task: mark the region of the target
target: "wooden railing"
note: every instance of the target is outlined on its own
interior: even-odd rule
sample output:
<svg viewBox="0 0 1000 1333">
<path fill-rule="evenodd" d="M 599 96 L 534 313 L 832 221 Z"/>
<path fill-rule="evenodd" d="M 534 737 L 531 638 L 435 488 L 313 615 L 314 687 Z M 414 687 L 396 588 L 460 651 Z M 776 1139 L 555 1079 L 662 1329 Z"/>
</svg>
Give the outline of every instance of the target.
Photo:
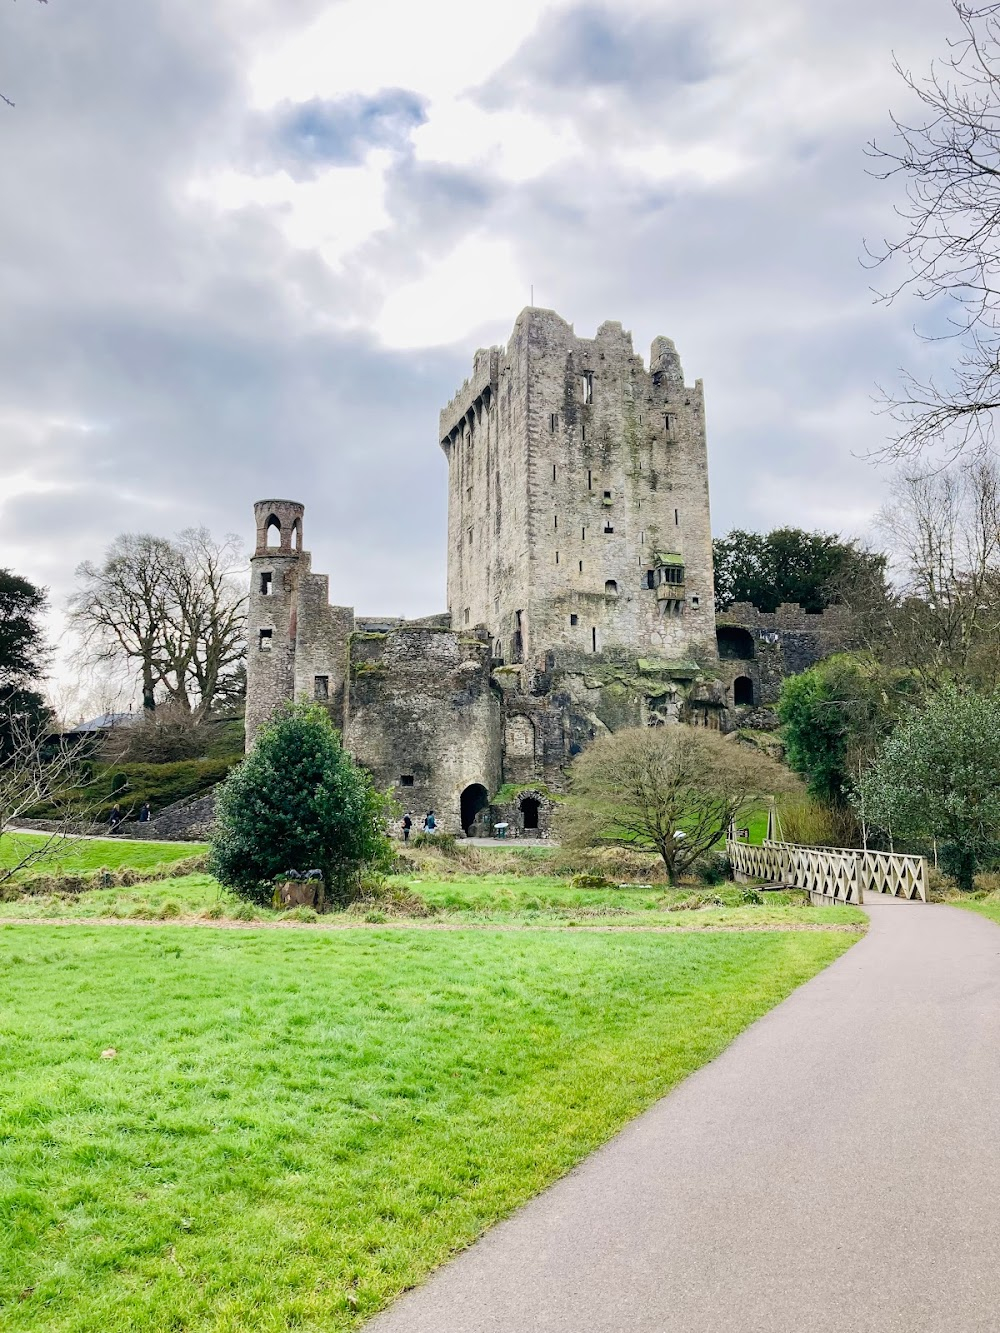
<svg viewBox="0 0 1000 1333">
<path fill-rule="evenodd" d="M 924 857 L 840 848 L 817 847 L 771 841 L 753 845 L 731 838 L 727 840 L 727 852 L 738 880 L 758 879 L 807 890 L 811 897 L 827 901 L 861 905 L 865 892 L 886 893 L 908 899 L 927 900 L 927 872 Z"/>
</svg>

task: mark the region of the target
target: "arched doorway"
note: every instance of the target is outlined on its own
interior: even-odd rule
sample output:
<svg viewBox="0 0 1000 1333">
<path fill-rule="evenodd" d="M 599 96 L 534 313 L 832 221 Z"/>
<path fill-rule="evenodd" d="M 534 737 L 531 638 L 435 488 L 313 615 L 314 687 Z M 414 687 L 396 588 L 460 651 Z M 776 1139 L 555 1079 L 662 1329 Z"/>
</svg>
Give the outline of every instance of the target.
<svg viewBox="0 0 1000 1333">
<path fill-rule="evenodd" d="M 733 697 L 735 705 L 754 705 L 754 689 L 752 679 L 746 676 L 740 676 L 735 679 L 733 687 Z"/>
<path fill-rule="evenodd" d="M 539 826 L 539 817 L 540 803 L 538 799 L 533 797 L 526 797 L 519 803 L 523 819 L 523 826 L 525 830 L 537 830 Z"/>
<path fill-rule="evenodd" d="M 479 812 L 488 806 L 489 798 L 487 788 L 478 782 L 465 788 L 461 795 L 461 822 L 464 833 L 468 834 Z"/>
</svg>

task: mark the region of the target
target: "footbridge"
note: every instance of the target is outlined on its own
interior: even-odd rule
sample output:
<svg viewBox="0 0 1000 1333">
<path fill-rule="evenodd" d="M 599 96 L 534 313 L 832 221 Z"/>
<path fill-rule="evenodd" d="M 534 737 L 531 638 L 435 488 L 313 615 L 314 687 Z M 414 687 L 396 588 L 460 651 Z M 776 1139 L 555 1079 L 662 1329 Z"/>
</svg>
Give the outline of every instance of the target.
<svg viewBox="0 0 1000 1333">
<path fill-rule="evenodd" d="M 863 904 L 865 894 L 884 894 L 907 900 L 927 901 L 927 862 L 921 856 L 856 849 L 809 846 L 766 839 L 761 845 L 753 845 L 731 837 L 727 841 L 727 852 L 737 881 L 761 880 L 807 891 L 813 903 Z"/>
</svg>

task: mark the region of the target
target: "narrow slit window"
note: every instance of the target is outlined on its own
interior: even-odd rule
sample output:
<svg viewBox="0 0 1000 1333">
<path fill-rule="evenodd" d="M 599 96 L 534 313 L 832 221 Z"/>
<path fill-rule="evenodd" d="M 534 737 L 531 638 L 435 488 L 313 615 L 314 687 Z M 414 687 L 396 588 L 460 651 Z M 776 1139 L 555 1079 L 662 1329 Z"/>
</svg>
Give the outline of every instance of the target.
<svg viewBox="0 0 1000 1333">
<path fill-rule="evenodd" d="M 554 516 L 554 530 L 558 530 L 558 515 Z"/>
<path fill-rule="evenodd" d="M 596 627 L 592 627 L 592 651 L 596 653 L 597 649 L 597 632 Z"/>
<path fill-rule="evenodd" d="M 664 414 L 663 420 L 665 432 L 669 435 L 671 432 L 671 427 L 672 419 L 670 414 Z"/>
<path fill-rule="evenodd" d="M 576 614 L 571 614 L 569 618 L 571 627 L 576 627 L 579 622 L 579 616 Z"/>
<path fill-rule="evenodd" d="M 550 433 L 555 433 L 558 422 L 558 415 L 555 413 L 551 413 L 549 419 Z"/>
<path fill-rule="evenodd" d="M 679 510 L 675 508 L 674 512 L 675 526 L 679 525 Z"/>
<path fill-rule="evenodd" d="M 579 572 L 582 573 L 584 568 L 582 559 L 578 562 L 579 568 Z"/>
<path fill-rule="evenodd" d="M 265 572 L 260 574 L 260 592 L 262 596 L 271 596 L 273 593 L 273 573 L 269 572 Z"/>
<path fill-rule="evenodd" d="M 581 530 L 581 540 L 585 542 L 586 534 L 586 527 L 584 526 Z"/>
<path fill-rule="evenodd" d="M 552 478 L 554 482 L 557 477 L 557 469 L 556 464 L 552 464 Z"/>
<path fill-rule="evenodd" d="M 470 623 L 470 608 L 466 607 L 464 610 L 464 624 L 467 625 Z"/>
<path fill-rule="evenodd" d="M 588 469 L 588 490 L 592 490 L 592 471 Z"/>
<path fill-rule="evenodd" d="M 585 372 L 581 374 L 581 380 L 582 400 L 585 406 L 593 403 L 593 372 Z"/>
<path fill-rule="evenodd" d="M 264 652 L 270 652 L 272 648 L 272 644 L 273 630 L 269 628 L 259 630 L 259 651 Z"/>
<path fill-rule="evenodd" d="M 645 544 L 645 534 L 643 529 L 640 534 L 640 544 L 643 545 Z"/>
<path fill-rule="evenodd" d="M 559 558 L 559 552 L 558 549 L 555 553 L 555 564 L 559 564 L 560 563 Z"/>
<path fill-rule="evenodd" d="M 467 500 L 471 502 L 472 496 L 472 488 L 471 486 L 467 488 Z"/>
<path fill-rule="evenodd" d="M 467 541 L 470 546 L 473 542 L 473 529 L 469 528 L 467 531 Z"/>
<path fill-rule="evenodd" d="M 318 701 L 325 701 L 329 699 L 329 677 L 325 675 L 317 675 L 314 679 L 314 699 Z"/>
</svg>

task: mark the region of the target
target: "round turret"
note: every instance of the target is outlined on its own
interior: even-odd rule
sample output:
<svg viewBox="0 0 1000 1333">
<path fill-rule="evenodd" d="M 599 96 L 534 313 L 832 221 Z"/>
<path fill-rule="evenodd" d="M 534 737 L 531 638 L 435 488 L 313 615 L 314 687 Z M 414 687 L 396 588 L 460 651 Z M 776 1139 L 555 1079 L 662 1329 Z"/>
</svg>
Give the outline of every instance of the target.
<svg viewBox="0 0 1000 1333">
<path fill-rule="evenodd" d="M 295 501 L 275 499 L 257 501 L 254 506 L 257 531 L 256 556 L 272 554 L 297 555 L 303 549 L 303 528 L 304 504 Z"/>
</svg>

